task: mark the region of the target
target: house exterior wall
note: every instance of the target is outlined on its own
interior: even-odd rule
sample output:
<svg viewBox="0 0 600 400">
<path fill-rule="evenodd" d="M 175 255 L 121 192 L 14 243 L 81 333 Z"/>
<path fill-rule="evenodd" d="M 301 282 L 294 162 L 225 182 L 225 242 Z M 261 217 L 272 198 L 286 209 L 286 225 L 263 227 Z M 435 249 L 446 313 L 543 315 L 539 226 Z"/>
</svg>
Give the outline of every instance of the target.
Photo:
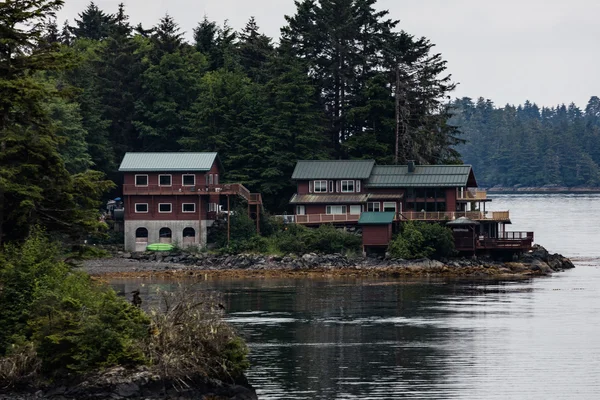
<svg viewBox="0 0 600 400">
<path fill-rule="evenodd" d="M 387 246 L 391 240 L 392 234 L 392 227 L 391 223 L 386 225 L 364 225 L 362 228 L 362 234 L 363 246 Z"/>
<path fill-rule="evenodd" d="M 213 221 L 188 221 L 166 220 L 125 220 L 124 226 L 125 246 L 125 251 L 144 251 L 148 244 L 160 242 L 159 231 L 163 228 L 170 228 L 172 233 L 171 243 L 176 244 L 181 247 L 196 246 L 202 247 L 206 246 L 207 228 Z M 138 228 L 145 228 L 148 232 L 148 238 L 144 241 L 136 241 L 136 232 Z M 192 241 L 183 239 L 183 230 L 187 228 L 193 228 L 195 231 L 195 236 Z"/>
<path fill-rule="evenodd" d="M 125 196 L 125 220 L 196 220 L 207 219 L 208 197 L 207 195 L 200 196 L 196 194 L 192 195 L 173 195 L 169 196 L 165 195 L 137 195 Z M 148 204 L 148 213 L 139 213 L 135 212 L 135 203 Z M 172 213 L 163 213 L 159 212 L 159 204 L 168 203 L 172 204 Z M 191 203 L 195 204 L 195 212 L 191 213 L 187 212 L 183 212 L 182 208 L 184 203 L 186 204 Z"/>
<path fill-rule="evenodd" d="M 450 211 L 456 211 L 457 209 L 457 188 L 450 188 L 446 190 L 446 198 L 447 210 Z"/>
</svg>

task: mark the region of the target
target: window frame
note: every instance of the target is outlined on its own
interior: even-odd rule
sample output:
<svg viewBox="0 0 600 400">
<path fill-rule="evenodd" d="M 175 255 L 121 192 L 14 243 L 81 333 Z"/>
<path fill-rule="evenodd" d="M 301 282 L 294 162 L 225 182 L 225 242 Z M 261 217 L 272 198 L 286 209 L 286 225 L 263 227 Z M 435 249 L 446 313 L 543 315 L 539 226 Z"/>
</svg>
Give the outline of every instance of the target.
<svg viewBox="0 0 600 400">
<path fill-rule="evenodd" d="M 196 175 L 194 174 L 182 174 L 182 186 L 189 187 L 197 186 L 196 185 Z M 185 177 L 188 177 L 191 176 L 193 177 L 193 184 L 186 184 L 185 181 Z"/>
<path fill-rule="evenodd" d="M 355 185 L 355 192 L 357 193 L 361 193 L 361 182 L 360 180 L 356 180 Z"/>
<path fill-rule="evenodd" d="M 313 192 L 316 193 L 328 193 L 328 181 L 326 180 L 314 180 L 313 183 Z M 317 183 L 319 183 L 319 189 L 323 189 L 324 188 L 324 190 L 317 190 Z M 324 186 L 323 185 L 324 182 Z"/>
<path fill-rule="evenodd" d="M 341 192 L 342 193 L 355 193 L 356 183 L 354 180 L 341 180 L 341 186 L 340 184 Z M 352 189 L 353 190 L 349 190 L 348 187 L 348 183 L 351 183 Z M 344 190 L 344 186 L 346 183 L 347 188 L 348 189 Z"/>
<path fill-rule="evenodd" d="M 173 180 L 172 178 L 172 174 L 159 174 L 158 177 L 158 185 L 162 187 L 172 187 Z M 169 177 L 169 182 L 171 182 L 167 185 L 165 184 L 161 184 L 161 177 L 164 177 L 167 176 Z"/>
<path fill-rule="evenodd" d="M 350 205 L 348 210 L 350 215 L 360 215 L 362 212 L 362 206 L 360 205 Z M 359 210 L 358 213 L 356 213 L 352 211 L 353 207 L 358 209 Z"/>
<path fill-rule="evenodd" d="M 135 213 L 149 213 L 149 204 L 147 203 L 135 203 L 134 205 L 134 209 Z M 138 211 L 138 206 L 140 205 L 145 205 L 146 209 L 146 211 Z"/>
<path fill-rule="evenodd" d="M 195 213 L 196 211 L 196 203 L 182 203 L 182 213 Z M 193 211 L 186 211 L 185 208 L 186 205 L 192 205 L 193 207 Z"/>
<path fill-rule="evenodd" d="M 348 209 L 346 205 L 327 205 L 326 208 L 326 214 L 329 215 L 343 215 L 347 214 Z M 340 207 L 340 208 L 342 212 L 340 213 L 332 213 L 331 210 L 334 207 Z"/>
<path fill-rule="evenodd" d="M 134 181 L 135 187 L 148 187 L 149 185 L 149 175 L 147 174 L 135 174 Z M 138 177 L 142 177 L 142 176 L 146 178 L 146 184 L 144 185 L 139 185 L 137 181 Z"/>
<path fill-rule="evenodd" d="M 172 213 L 173 211 L 173 204 L 171 203 L 158 203 L 158 213 Z M 164 205 L 169 205 L 169 211 L 161 211 L 161 206 L 163 206 Z"/>
<path fill-rule="evenodd" d="M 381 202 L 377 201 L 378 202 L 368 202 L 367 205 L 367 212 L 376 212 L 381 212 Z M 372 210 L 369 210 L 369 207 L 373 205 Z M 374 207 L 375 204 L 378 207 Z M 375 211 L 375 208 L 377 208 L 377 210 Z"/>
<path fill-rule="evenodd" d="M 393 211 L 386 211 L 386 205 L 393 204 L 394 206 L 394 210 L 393 212 L 396 213 L 398 212 L 398 204 L 395 202 L 383 202 L 382 207 L 383 212 L 391 212 Z"/>
<path fill-rule="evenodd" d="M 306 215 L 306 209 L 305 205 L 297 205 L 296 208 L 296 215 Z M 298 212 L 301 210 L 302 210 L 302 212 Z"/>
</svg>

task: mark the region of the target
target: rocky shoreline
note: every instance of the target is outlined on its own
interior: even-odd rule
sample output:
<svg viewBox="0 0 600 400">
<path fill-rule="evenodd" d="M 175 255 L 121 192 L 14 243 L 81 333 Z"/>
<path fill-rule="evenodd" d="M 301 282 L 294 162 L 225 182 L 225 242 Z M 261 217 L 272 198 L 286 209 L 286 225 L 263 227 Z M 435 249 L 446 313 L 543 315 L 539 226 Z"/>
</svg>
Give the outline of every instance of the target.
<svg viewBox="0 0 600 400">
<path fill-rule="evenodd" d="M 198 400 L 202 399 L 221 400 L 256 400 L 257 396 L 254 389 L 246 381 L 231 383 L 201 377 L 191 378 L 183 382 L 164 381 L 154 374 L 148 368 L 142 367 L 134 369 L 128 369 L 121 367 L 116 367 L 73 381 L 63 381 L 50 384 L 41 384 L 26 388 L 18 388 L 11 392 L 3 392 L 0 388 L 0 400 L 38 400 L 42 399 L 63 400 L 118 400 L 133 399 L 156 400 L 162 399 L 183 400 Z"/>
<path fill-rule="evenodd" d="M 92 276 L 144 278 L 158 276 L 184 276 L 208 275 L 250 277 L 325 275 L 382 276 L 417 276 L 498 277 L 522 277 L 547 275 L 575 267 L 570 260 L 558 254 L 551 254 L 541 246 L 536 246 L 533 251 L 529 252 L 510 262 L 497 261 L 486 258 L 459 258 L 440 261 L 427 259 L 415 260 L 408 260 L 384 258 L 352 258 L 340 254 L 322 255 L 312 253 L 299 256 L 269 256 L 253 254 L 225 255 L 218 255 L 206 253 L 188 254 L 181 252 L 164 253 L 160 252 L 129 253 L 121 252 L 112 258 L 85 261 L 82 268 Z"/>
</svg>

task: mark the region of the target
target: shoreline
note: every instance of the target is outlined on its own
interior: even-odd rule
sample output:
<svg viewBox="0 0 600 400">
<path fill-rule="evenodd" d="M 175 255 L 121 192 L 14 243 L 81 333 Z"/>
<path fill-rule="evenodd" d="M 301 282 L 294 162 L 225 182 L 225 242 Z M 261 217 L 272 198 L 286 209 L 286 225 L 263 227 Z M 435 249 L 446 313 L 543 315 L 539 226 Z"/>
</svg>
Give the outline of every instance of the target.
<svg viewBox="0 0 600 400">
<path fill-rule="evenodd" d="M 442 262 L 428 259 L 412 260 L 369 258 L 351 258 L 338 254 L 330 255 L 306 254 L 300 257 L 290 255 L 285 257 L 244 254 L 223 256 L 207 254 L 191 255 L 180 253 L 125 253 L 118 257 L 83 261 L 80 269 L 95 277 L 102 279 L 127 278 L 132 279 L 169 278 L 179 279 L 188 278 L 305 278 L 332 277 L 372 277 L 415 278 L 426 277 L 455 278 L 491 278 L 510 279 L 543 276 L 573 268 L 571 260 L 558 254 L 549 254 L 541 245 L 533 251 L 525 254 L 517 260 L 509 262 L 496 261 L 482 258 L 478 259 L 456 258 Z"/>
<path fill-rule="evenodd" d="M 489 193 L 500 193 L 513 194 L 517 193 L 532 194 L 548 194 L 571 193 L 600 193 L 600 187 L 567 187 L 557 186 L 555 187 L 492 187 L 485 189 Z"/>
</svg>

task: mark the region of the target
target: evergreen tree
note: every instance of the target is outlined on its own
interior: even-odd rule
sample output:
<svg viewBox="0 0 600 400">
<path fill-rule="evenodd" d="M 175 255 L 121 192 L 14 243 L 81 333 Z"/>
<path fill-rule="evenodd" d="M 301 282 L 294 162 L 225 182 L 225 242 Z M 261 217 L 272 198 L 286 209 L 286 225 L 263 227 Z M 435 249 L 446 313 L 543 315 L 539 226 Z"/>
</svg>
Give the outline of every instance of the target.
<svg viewBox="0 0 600 400">
<path fill-rule="evenodd" d="M 217 37 L 218 35 L 219 29 L 216 22 L 208 20 L 207 15 L 204 18 L 193 31 L 195 47 L 198 51 L 206 56 L 209 62 L 210 70 L 215 70 L 219 67 L 217 65 L 219 61 Z"/>
<path fill-rule="evenodd" d="M 95 40 L 100 40 L 105 39 L 109 36 L 110 32 L 114 25 L 114 16 L 110 15 L 99 9 L 93 1 L 92 1 L 84 11 L 78 15 L 80 19 L 75 19 L 75 26 L 70 27 L 70 32 L 77 38 L 85 38 Z"/>
<path fill-rule="evenodd" d="M 243 71 L 255 82 L 264 83 L 268 78 L 265 72 L 265 68 L 268 61 L 273 55 L 274 49 L 271 43 L 271 39 L 259 32 L 259 28 L 253 16 L 241 32 L 238 47 L 240 65 Z"/>
</svg>

